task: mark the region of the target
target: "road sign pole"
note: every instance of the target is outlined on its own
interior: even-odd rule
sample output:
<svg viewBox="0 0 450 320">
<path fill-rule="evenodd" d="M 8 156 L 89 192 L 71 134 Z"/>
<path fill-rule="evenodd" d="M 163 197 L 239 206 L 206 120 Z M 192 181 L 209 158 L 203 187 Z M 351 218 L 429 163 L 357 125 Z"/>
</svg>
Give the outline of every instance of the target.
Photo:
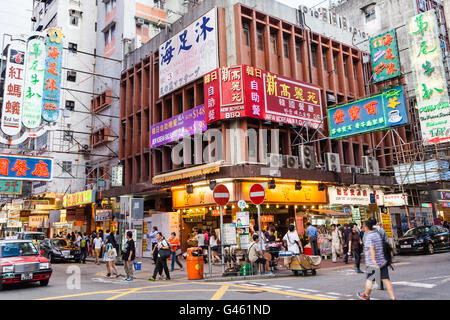
<svg viewBox="0 0 450 320">
<path fill-rule="evenodd" d="M 259 240 L 260 245 L 260 249 L 262 252 L 263 248 L 263 240 L 261 226 L 261 220 L 260 209 L 260 205 L 258 204 L 257 206 L 258 220 L 259 235 L 260 241 Z"/>
<path fill-rule="evenodd" d="M 225 272 L 224 255 L 224 249 L 223 242 L 224 244 L 223 235 L 223 208 L 221 204 L 220 207 L 220 234 L 221 250 L 222 268 L 222 276 Z"/>
</svg>

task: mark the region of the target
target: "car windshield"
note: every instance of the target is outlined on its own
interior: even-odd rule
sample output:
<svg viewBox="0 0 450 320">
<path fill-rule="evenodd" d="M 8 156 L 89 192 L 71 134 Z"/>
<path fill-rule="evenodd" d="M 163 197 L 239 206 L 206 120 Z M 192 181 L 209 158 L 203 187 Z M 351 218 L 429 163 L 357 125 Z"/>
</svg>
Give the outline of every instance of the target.
<svg viewBox="0 0 450 320">
<path fill-rule="evenodd" d="M 62 247 L 67 246 L 67 242 L 65 240 L 61 239 L 52 239 L 51 241 L 52 245 L 58 247 Z"/>
<path fill-rule="evenodd" d="M 429 230 L 429 228 L 427 227 L 420 227 L 418 228 L 414 228 L 407 231 L 404 235 L 404 237 L 408 237 L 422 235 L 428 232 Z"/>
<path fill-rule="evenodd" d="M 10 243 L 6 243 L 0 244 L 0 257 L 4 258 L 9 257 L 28 256 L 35 255 L 39 255 L 39 253 L 37 249 L 33 243 L 29 242 L 8 242 Z"/>
<path fill-rule="evenodd" d="M 44 234 L 27 234 L 25 237 L 26 240 L 44 240 L 45 236 Z"/>
</svg>

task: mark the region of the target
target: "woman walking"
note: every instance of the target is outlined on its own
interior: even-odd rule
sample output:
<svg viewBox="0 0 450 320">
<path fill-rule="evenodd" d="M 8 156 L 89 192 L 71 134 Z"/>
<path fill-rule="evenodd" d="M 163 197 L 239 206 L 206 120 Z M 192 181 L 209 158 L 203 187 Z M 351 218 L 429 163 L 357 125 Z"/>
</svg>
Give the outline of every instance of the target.
<svg viewBox="0 0 450 320">
<path fill-rule="evenodd" d="M 217 238 L 214 230 L 211 231 L 210 239 L 210 243 L 212 258 L 212 263 L 215 264 L 216 259 L 219 263 L 221 261 L 219 256 L 218 253 L 219 246 L 218 245 L 218 240 Z"/>
<path fill-rule="evenodd" d="M 175 261 L 180 267 L 180 271 L 184 271 L 183 266 L 178 259 L 177 251 L 181 248 L 179 239 L 176 237 L 176 233 L 174 232 L 172 232 L 169 241 L 171 248 L 171 270 L 169 271 L 173 272 L 174 270 Z"/>
<path fill-rule="evenodd" d="M 112 272 L 114 271 L 115 276 L 118 277 L 120 276 L 118 271 L 115 265 L 115 260 L 117 256 L 116 245 L 114 237 L 114 232 L 111 232 L 109 236 L 106 239 L 104 258 L 105 264 L 106 262 L 107 272 L 106 277 L 110 277 Z"/>
<path fill-rule="evenodd" d="M 160 280 L 162 277 L 163 268 L 166 276 L 166 280 L 170 280 L 170 275 L 169 270 L 167 264 L 167 258 L 169 258 L 170 254 L 171 254 L 169 242 L 164 238 L 161 232 L 157 232 L 157 238 L 158 242 L 154 250 L 157 249 L 158 251 L 158 255 L 156 265 L 154 272 L 153 277 L 148 280 L 153 281 L 155 281 L 157 273 L 161 274 L 160 275 Z"/>
</svg>

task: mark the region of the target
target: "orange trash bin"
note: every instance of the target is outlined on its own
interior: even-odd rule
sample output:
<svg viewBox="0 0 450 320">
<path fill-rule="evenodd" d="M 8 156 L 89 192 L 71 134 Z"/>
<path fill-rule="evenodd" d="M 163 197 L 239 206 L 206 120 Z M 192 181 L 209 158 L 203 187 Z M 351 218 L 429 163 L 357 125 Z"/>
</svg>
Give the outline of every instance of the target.
<svg viewBox="0 0 450 320">
<path fill-rule="evenodd" d="M 187 248 L 188 256 L 186 259 L 187 269 L 187 274 L 188 280 L 196 280 L 203 279 L 203 273 L 204 265 L 203 256 L 203 252 L 202 248 L 196 247 L 192 247 L 194 248 Z"/>
</svg>

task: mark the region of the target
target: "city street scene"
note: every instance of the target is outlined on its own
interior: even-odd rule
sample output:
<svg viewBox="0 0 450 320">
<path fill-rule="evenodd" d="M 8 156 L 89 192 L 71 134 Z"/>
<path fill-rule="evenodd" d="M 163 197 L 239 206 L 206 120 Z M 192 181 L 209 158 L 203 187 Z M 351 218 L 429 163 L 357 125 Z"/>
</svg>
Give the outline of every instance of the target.
<svg viewBox="0 0 450 320">
<path fill-rule="evenodd" d="M 166 312 L 178 315 L 204 317 L 276 315 L 269 302 L 352 300 L 450 300 L 450 36 L 450 0 L 33 0 L 0 0 L 0 29 L 2 46 L 0 67 L 0 300 L 74 301 L 103 300 L 183 301 Z M 216 309 L 205 301 L 236 301 Z M 189 306 L 189 301 L 203 301 L 204 306 Z"/>
</svg>

